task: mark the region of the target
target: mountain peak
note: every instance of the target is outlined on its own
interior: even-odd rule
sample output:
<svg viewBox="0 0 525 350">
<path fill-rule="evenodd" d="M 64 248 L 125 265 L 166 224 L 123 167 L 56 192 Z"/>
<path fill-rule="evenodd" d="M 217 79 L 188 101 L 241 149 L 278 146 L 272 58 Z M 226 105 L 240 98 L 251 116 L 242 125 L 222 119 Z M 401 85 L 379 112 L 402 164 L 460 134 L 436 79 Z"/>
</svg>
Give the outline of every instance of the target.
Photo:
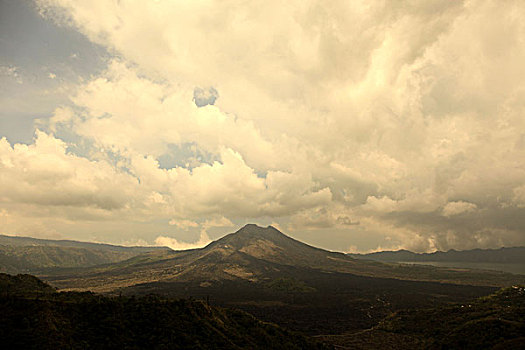
<svg viewBox="0 0 525 350">
<path fill-rule="evenodd" d="M 296 241 L 287 236 L 272 226 L 262 227 L 255 224 L 247 224 L 235 232 L 228 235 L 211 244 L 211 246 L 227 246 L 231 248 L 239 249 L 250 246 L 260 244 L 261 241 L 272 242 L 272 246 L 287 246 L 291 241 L 295 242 Z"/>
<path fill-rule="evenodd" d="M 263 227 L 256 224 L 250 224 L 247 224 L 237 231 L 236 233 L 263 233 L 269 231 L 276 231 L 280 233 L 280 231 L 279 231 L 272 226 L 270 225 L 266 227 Z"/>
<path fill-rule="evenodd" d="M 258 239 L 267 239 L 279 237 L 288 237 L 278 230 L 272 226 L 263 227 L 255 224 L 247 224 L 233 234 L 233 235 L 245 238 Z"/>
</svg>

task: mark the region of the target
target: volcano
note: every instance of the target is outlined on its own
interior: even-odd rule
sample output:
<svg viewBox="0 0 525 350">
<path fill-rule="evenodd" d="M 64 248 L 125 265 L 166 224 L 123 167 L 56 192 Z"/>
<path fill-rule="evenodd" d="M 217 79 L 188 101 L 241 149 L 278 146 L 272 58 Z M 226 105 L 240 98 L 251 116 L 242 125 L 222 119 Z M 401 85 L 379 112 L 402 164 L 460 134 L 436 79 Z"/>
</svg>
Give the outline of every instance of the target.
<svg viewBox="0 0 525 350">
<path fill-rule="evenodd" d="M 56 270 L 40 277 L 61 290 L 92 291 L 100 293 L 138 295 L 155 293 L 172 297 L 199 298 L 210 300 L 219 305 L 238 307 L 260 318 L 294 329 L 313 334 L 371 327 L 391 312 L 406 307 L 427 307 L 455 301 L 462 301 L 492 293 L 498 286 L 523 283 L 523 276 L 498 273 L 462 271 L 424 266 L 390 264 L 374 261 L 355 259 L 346 254 L 316 248 L 289 237 L 272 226 L 264 227 L 250 224 L 211 243 L 204 248 L 181 251 L 169 251 L 165 250 L 149 252 L 121 262 L 83 269 Z"/>
<path fill-rule="evenodd" d="M 154 282 L 182 282 L 208 286 L 226 281 L 246 281 L 257 284 L 263 284 L 288 275 L 299 274 L 334 273 L 377 278 L 386 278 L 402 280 L 435 281 L 459 284 L 471 284 L 485 286 L 500 286 L 523 283 L 523 276 L 495 273 L 475 273 L 454 269 L 437 268 L 428 266 L 418 266 L 391 264 L 368 260 L 356 259 L 347 254 L 320 249 L 301 242 L 288 236 L 271 226 L 263 227 L 253 224 L 248 224 L 237 231 L 212 242 L 204 248 L 180 251 L 169 251 L 165 250 L 149 252 L 121 262 L 84 269 L 57 270 L 48 275 L 40 275 L 46 280 L 59 288 L 70 290 L 90 290 L 100 292 L 110 292 L 116 289 Z"/>
</svg>

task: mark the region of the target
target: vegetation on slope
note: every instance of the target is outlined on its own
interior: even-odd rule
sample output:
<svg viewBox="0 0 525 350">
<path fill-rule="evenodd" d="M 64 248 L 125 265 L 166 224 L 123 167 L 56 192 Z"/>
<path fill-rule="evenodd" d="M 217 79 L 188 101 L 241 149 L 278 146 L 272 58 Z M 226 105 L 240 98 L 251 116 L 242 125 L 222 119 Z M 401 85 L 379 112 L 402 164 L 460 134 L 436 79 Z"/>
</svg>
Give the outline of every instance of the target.
<svg viewBox="0 0 525 350">
<path fill-rule="evenodd" d="M 37 295 L 54 293 L 56 292 L 54 288 L 34 276 L 25 274 L 20 274 L 15 276 L 7 275 L 9 274 L 0 273 L 0 293 L 4 296 L 13 295 L 32 296 Z"/>
<path fill-rule="evenodd" d="M 58 349 L 62 348 L 83 349 L 219 349 L 315 349 L 324 347 L 305 337 L 285 330 L 273 324 L 261 322 L 245 312 L 235 310 L 212 307 L 201 301 L 164 299 L 157 296 L 133 297 L 106 297 L 87 292 L 48 293 L 35 295 L 36 291 L 49 290 L 49 286 L 40 281 L 35 292 L 29 286 L 38 279 L 25 276 L 0 275 L 2 283 L 11 285 L 22 284 L 18 291 L 24 290 L 29 293 L 3 293 L 0 297 L 0 337 L 4 349 Z"/>
<path fill-rule="evenodd" d="M 26 237 L 16 237 L 0 235 L 0 272 L 11 273 L 31 273 L 36 274 L 45 269 L 89 267 L 98 265 L 114 263 L 129 259 L 138 255 L 150 252 L 172 251 L 164 247 L 129 247 L 65 240 L 52 240 L 38 239 Z"/>
<path fill-rule="evenodd" d="M 470 303 L 463 303 L 427 309 L 416 309 L 399 311 L 388 317 L 377 326 L 370 330 L 341 336 L 327 336 L 323 339 L 340 346 L 356 349 L 511 349 L 525 349 L 525 287 L 515 286 L 503 289 L 489 296 L 480 298 Z"/>
<path fill-rule="evenodd" d="M 378 325 L 378 329 L 399 334 L 403 334 L 425 339 L 426 347 L 435 348 L 479 349 L 483 347 L 489 348 L 497 344 L 503 344 L 509 342 L 514 342 L 517 337 L 525 341 L 525 291 L 523 287 L 517 286 L 501 290 L 494 294 L 487 297 L 483 297 L 471 303 L 464 303 L 435 309 L 399 312 Z"/>
</svg>

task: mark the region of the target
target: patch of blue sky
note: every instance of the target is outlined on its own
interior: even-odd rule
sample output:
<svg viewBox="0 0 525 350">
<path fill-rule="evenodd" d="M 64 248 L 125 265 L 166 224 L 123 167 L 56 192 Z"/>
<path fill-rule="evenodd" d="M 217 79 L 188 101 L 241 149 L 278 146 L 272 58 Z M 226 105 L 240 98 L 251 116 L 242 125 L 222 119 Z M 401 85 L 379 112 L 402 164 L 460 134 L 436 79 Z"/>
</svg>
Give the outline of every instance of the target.
<svg viewBox="0 0 525 350">
<path fill-rule="evenodd" d="M 216 161 L 220 161 L 220 157 L 219 154 L 214 154 L 200 149 L 196 143 L 190 142 L 192 143 L 172 144 L 168 144 L 168 151 L 159 157 L 158 158 L 160 168 L 165 169 L 170 169 L 176 167 L 183 167 L 191 170 L 203 163 L 212 164 Z"/>
<path fill-rule="evenodd" d="M 105 69 L 111 55 L 102 47 L 92 43 L 84 36 L 71 28 L 60 26 L 42 18 L 33 2 L 14 0 L 0 0 L 0 73 L 0 104 L 3 108 L 0 112 L 0 137 L 4 136 L 14 143 L 31 143 L 36 128 L 35 119 L 43 119 L 51 117 L 56 107 L 70 103 L 68 95 L 76 84 Z"/>
<path fill-rule="evenodd" d="M 204 88 L 196 87 L 194 90 L 193 99 L 195 103 L 198 107 L 204 107 L 208 105 L 214 105 L 215 102 L 219 96 L 219 94 L 217 90 L 213 87 Z"/>
<path fill-rule="evenodd" d="M 58 127 L 54 135 L 67 143 L 66 151 L 67 153 L 90 160 L 98 160 L 102 159 L 112 165 L 116 169 L 129 174 L 134 175 L 129 166 L 129 159 L 121 154 L 119 151 L 111 149 L 103 149 L 92 139 L 80 137 L 68 128 Z"/>
<path fill-rule="evenodd" d="M 258 171 L 256 168 L 255 173 L 257 176 L 257 177 L 265 179 L 267 177 L 268 171 L 266 170 L 259 169 Z"/>
</svg>

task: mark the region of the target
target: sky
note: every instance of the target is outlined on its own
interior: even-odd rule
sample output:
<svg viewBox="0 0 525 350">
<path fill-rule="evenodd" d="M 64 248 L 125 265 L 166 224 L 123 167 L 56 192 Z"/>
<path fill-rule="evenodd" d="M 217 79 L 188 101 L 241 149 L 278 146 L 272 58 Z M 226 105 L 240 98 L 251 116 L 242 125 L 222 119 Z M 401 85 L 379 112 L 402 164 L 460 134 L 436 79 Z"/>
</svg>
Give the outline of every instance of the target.
<svg viewBox="0 0 525 350">
<path fill-rule="evenodd" d="M 362 252 L 403 248 L 419 252 L 525 245 L 525 21 L 525 2 L 518 0 L 339 1 L 309 0 L 294 1 L 70 0 L 0 0 L 0 234 L 71 239 L 130 245 L 166 245 L 179 250 L 201 246 L 248 223 L 272 225 L 290 236 L 321 248 L 346 252 Z"/>
</svg>

